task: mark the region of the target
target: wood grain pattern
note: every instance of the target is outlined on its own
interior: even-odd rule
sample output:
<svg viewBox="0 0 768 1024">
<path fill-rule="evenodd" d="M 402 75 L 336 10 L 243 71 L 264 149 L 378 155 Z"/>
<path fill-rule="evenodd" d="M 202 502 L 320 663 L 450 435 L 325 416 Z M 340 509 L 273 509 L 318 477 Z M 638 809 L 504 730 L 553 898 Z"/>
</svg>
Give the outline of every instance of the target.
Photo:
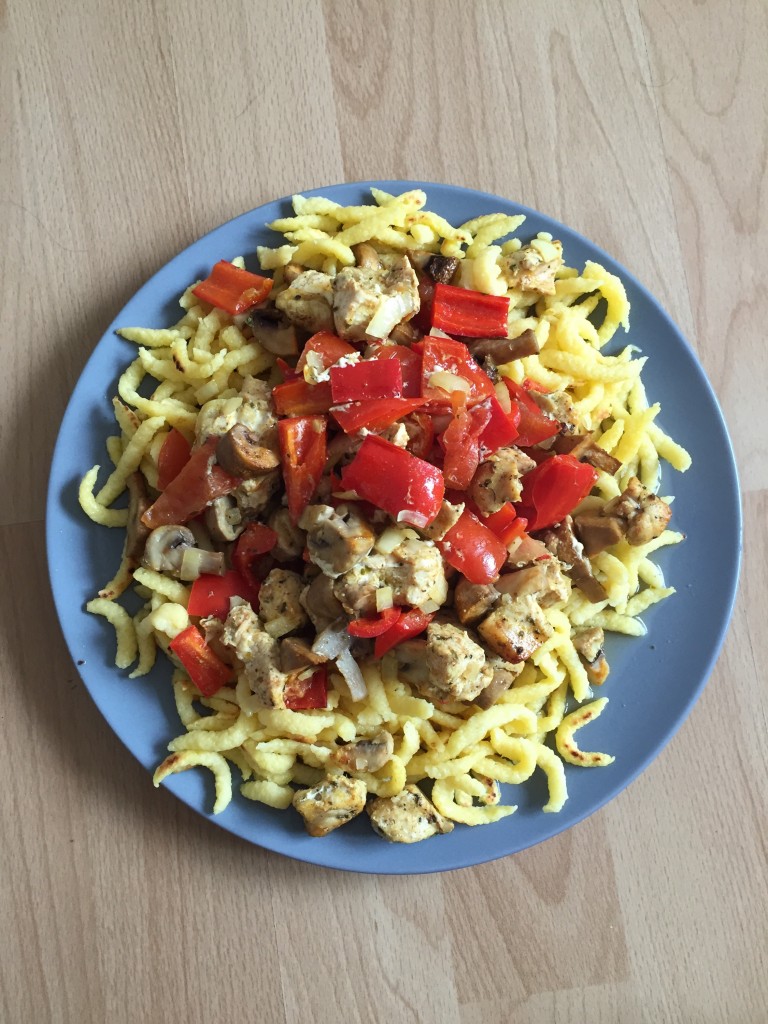
<svg viewBox="0 0 768 1024">
<path fill-rule="evenodd" d="M 6 582 L 0 593 L 0 803 L 4 825 L 0 838 L 0 1020 L 14 1024 L 250 1019 L 289 1024 L 307 1021 L 604 1024 L 758 1024 L 768 1004 L 766 721 L 764 690 L 768 488 L 764 403 L 768 379 L 763 331 L 766 314 L 766 6 L 759 0 L 736 5 L 680 0 L 475 1 L 349 0 L 118 3 L 0 3 L 0 110 L 2 375 L 0 547 Z M 47 465 L 68 394 L 101 333 L 136 287 L 180 249 L 220 222 L 273 197 L 337 180 L 407 176 L 463 184 L 517 198 L 573 225 L 609 250 L 656 293 L 690 337 L 718 392 L 734 438 L 744 486 L 747 558 L 734 622 L 711 684 L 674 742 L 641 778 L 604 810 L 567 833 L 511 859 L 441 876 L 377 878 L 321 870 L 273 856 L 212 827 L 152 782 L 115 739 L 81 686 L 59 633 L 48 592 L 42 534 Z"/>
</svg>

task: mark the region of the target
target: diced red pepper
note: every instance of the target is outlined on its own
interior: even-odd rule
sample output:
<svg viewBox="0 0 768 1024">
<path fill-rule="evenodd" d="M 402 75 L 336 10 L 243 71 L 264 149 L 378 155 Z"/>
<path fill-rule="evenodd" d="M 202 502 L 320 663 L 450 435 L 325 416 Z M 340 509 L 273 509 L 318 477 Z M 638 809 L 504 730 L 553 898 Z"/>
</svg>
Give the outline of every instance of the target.
<svg viewBox="0 0 768 1024">
<path fill-rule="evenodd" d="M 448 333 L 468 337 L 505 337 L 507 333 L 507 320 L 509 308 L 509 298 L 505 296 L 494 296 L 475 291 L 437 282 L 435 286 L 432 307 L 432 325 Z"/>
<path fill-rule="evenodd" d="M 275 362 L 275 364 L 282 375 L 284 382 L 295 380 L 299 375 L 294 367 L 293 367 L 281 357 L 277 356 Z"/>
<path fill-rule="evenodd" d="M 393 606 L 382 611 L 376 617 L 365 617 L 351 621 L 348 625 L 347 629 L 351 636 L 365 638 L 377 637 L 392 627 L 398 620 L 402 613 L 399 607 Z"/>
<path fill-rule="evenodd" d="M 424 631 L 432 620 L 433 614 L 428 614 L 414 608 L 400 616 L 396 623 L 385 632 L 375 637 L 374 650 L 374 656 L 379 659 L 389 650 L 404 640 L 415 637 Z"/>
<path fill-rule="evenodd" d="M 542 384 L 527 377 L 523 381 L 523 389 L 527 391 L 535 391 L 544 394 L 548 393 L 548 389 Z"/>
<path fill-rule="evenodd" d="M 307 358 L 310 353 L 315 353 L 319 357 L 323 370 L 328 369 L 344 357 L 356 352 L 355 348 L 350 344 L 329 331 L 321 331 L 311 336 L 305 344 L 297 364 L 297 372 L 301 375 L 307 363 Z"/>
<path fill-rule="evenodd" d="M 276 411 L 281 416 L 309 416 L 327 413 L 333 403 L 330 381 L 322 381 L 314 385 L 308 384 L 301 376 L 275 386 L 272 392 L 272 396 Z"/>
<path fill-rule="evenodd" d="M 422 398 L 395 398 L 356 402 L 332 408 L 331 413 L 342 428 L 345 433 L 353 433 L 363 428 L 373 430 L 382 429 L 398 421 L 424 404 L 426 400 Z"/>
<path fill-rule="evenodd" d="M 191 453 L 191 446 L 189 442 L 176 428 L 172 428 L 168 434 L 161 447 L 158 458 L 158 490 L 163 491 L 173 481 L 189 460 Z"/>
<path fill-rule="evenodd" d="M 215 450 L 219 439 L 214 437 L 193 452 L 189 460 L 142 517 L 142 522 L 151 529 L 172 523 L 183 524 L 205 509 L 216 498 L 228 494 L 241 483 L 240 478 L 228 475 L 220 466 L 214 464 Z"/>
<path fill-rule="evenodd" d="M 370 400 L 397 399 L 402 397 L 403 385 L 401 365 L 395 358 L 382 361 L 368 360 L 344 366 L 333 366 L 330 371 L 331 390 L 334 404 Z"/>
<path fill-rule="evenodd" d="M 561 428 L 558 421 L 546 416 L 526 391 L 509 378 L 503 378 L 512 400 L 512 404 L 519 409 L 520 417 L 518 428 L 519 433 L 515 443 L 520 447 L 530 447 L 557 434 Z"/>
<path fill-rule="evenodd" d="M 261 523 L 252 522 L 248 524 L 236 541 L 232 554 L 232 564 L 239 574 L 248 582 L 255 581 L 254 564 L 261 556 L 271 551 L 276 545 L 278 538 L 274 530 Z"/>
<path fill-rule="evenodd" d="M 469 485 L 478 467 L 480 459 L 480 437 L 488 426 L 491 418 L 491 411 L 487 402 L 467 410 L 466 395 L 462 392 L 454 392 L 454 417 L 444 432 L 441 439 L 445 451 L 444 468 L 444 477 L 446 486 L 459 490 L 465 490 Z"/>
<path fill-rule="evenodd" d="M 207 697 L 213 696 L 221 687 L 234 678 L 234 669 L 222 661 L 209 646 L 201 633 L 194 625 L 190 625 L 176 636 L 169 644 L 170 649 L 179 659 L 190 678 L 201 694 Z"/>
<path fill-rule="evenodd" d="M 283 473 L 291 519 L 296 523 L 316 491 L 324 470 L 326 459 L 327 422 L 325 417 L 308 416 L 280 420 L 278 424 L 278 434 Z"/>
<path fill-rule="evenodd" d="M 441 338 L 429 336 L 421 343 L 423 356 L 422 369 L 422 395 L 436 407 L 448 407 L 451 401 L 450 393 L 429 383 L 434 373 L 446 372 L 460 378 L 468 384 L 467 400 L 469 405 L 473 405 L 495 395 L 493 384 L 488 376 L 472 357 L 466 345 L 449 338 Z"/>
<path fill-rule="evenodd" d="M 320 667 L 308 679 L 302 679 L 295 677 L 289 678 L 284 691 L 284 700 L 286 708 L 293 711 L 327 707 L 327 671 L 325 667 Z"/>
<path fill-rule="evenodd" d="M 507 548 L 497 535 L 471 512 L 465 509 L 459 519 L 438 544 L 445 560 L 465 576 L 471 583 L 480 584 L 490 583 L 498 577 L 500 570 L 507 558 Z"/>
<path fill-rule="evenodd" d="M 518 516 L 514 507 L 510 502 L 506 502 L 500 510 L 483 518 L 482 522 L 508 546 L 511 541 L 522 534 L 527 528 L 527 519 Z"/>
<path fill-rule="evenodd" d="M 222 576 L 203 574 L 192 583 L 187 609 L 190 615 L 201 617 L 213 617 L 225 620 L 230 610 L 230 598 L 234 596 L 241 597 L 257 608 L 258 591 L 259 583 L 235 570 L 230 570 Z"/>
<path fill-rule="evenodd" d="M 509 414 L 505 412 L 498 399 L 495 395 L 489 399 L 490 417 L 487 425 L 479 437 L 482 458 L 515 442 L 518 437 L 518 426 L 520 419 L 520 412 L 516 405 L 512 404 L 512 410 Z M 484 404 L 475 408 L 481 409 Z"/>
<path fill-rule="evenodd" d="M 425 526 L 435 518 L 440 508 L 444 492 L 443 476 L 438 468 L 373 434 L 368 434 L 365 438 L 354 459 L 342 472 L 342 487 L 354 491 L 363 499 L 384 510 L 398 520 Z"/>
<path fill-rule="evenodd" d="M 415 397 L 421 395 L 421 371 L 422 359 L 419 352 L 401 345 L 381 345 L 373 353 L 370 358 L 375 360 L 390 359 L 395 359 L 400 362 L 402 375 L 402 397 Z"/>
<path fill-rule="evenodd" d="M 253 274 L 237 267 L 225 260 L 221 260 L 213 268 L 208 278 L 193 288 L 193 294 L 198 298 L 233 315 L 239 315 L 266 299 L 272 288 L 272 279 Z"/>
<path fill-rule="evenodd" d="M 535 531 L 562 521 L 590 492 L 598 477 L 597 470 L 570 455 L 554 455 L 524 475 L 522 496 L 520 504 L 523 508 L 534 510 L 528 525 L 531 531 Z"/>
</svg>

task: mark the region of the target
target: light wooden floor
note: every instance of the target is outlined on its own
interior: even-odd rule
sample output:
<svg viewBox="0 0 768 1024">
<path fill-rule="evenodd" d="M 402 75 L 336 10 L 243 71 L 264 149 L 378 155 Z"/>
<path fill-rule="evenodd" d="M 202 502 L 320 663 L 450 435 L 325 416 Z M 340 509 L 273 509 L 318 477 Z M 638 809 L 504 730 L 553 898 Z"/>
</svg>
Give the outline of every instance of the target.
<svg viewBox="0 0 768 1024">
<path fill-rule="evenodd" d="M 766 523 L 768 475 L 766 339 L 768 246 L 766 90 L 768 7 L 763 1 L 642 0 L 349 2 L 170 2 L 11 0 L 0 7 L 2 421 L 0 536 L 5 581 L 0 598 L 0 810 L 0 1019 L 8 1024 L 205 1021 L 556 1024 L 760 1024 L 768 1011 L 766 904 Z M 49 457 L 70 390 L 100 333 L 135 289 L 183 246 L 229 217 L 277 196 L 334 181 L 406 176 L 472 186 L 518 199 L 573 225 L 634 270 L 691 338 L 725 408 L 740 463 L 746 519 L 745 567 L 737 613 L 717 669 L 693 715 L 668 749 L 631 789 L 581 826 L 521 856 L 444 876 L 407 878 L 358 877 L 315 869 L 256 850 L 199 819 L 166 792 L 158 792 L 98 716 L 64 649 L 47 587 L 42 524 Z"/>
</svg>

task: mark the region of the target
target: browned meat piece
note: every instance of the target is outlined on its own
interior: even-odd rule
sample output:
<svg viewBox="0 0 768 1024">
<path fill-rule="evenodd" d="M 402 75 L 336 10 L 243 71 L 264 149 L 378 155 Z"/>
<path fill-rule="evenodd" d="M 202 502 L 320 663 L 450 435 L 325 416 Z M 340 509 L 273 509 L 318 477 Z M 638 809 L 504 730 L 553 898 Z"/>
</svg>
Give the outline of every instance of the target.
<svg viewBox="0 0 768 1024">
<path fill-rule="evenodd" d="M 552 633 L 552 627 L 544 616 L 541 608 L 533 597 L 526 595 L 513 600 L 505 595 L 495 608 L 478 627 L 478 631 L 483 639 L 494 652 L 507 662 L 516 663 L 527 660 Z"/>
<path fill-rule="evenodd" d="M 538 354 L 540 347 L 532 329 L 528 329 L 515 338 L 463 338 L 474 358 L 479 362 L 487 358 L 491 359 L 497 366 L 526 356 Z"/>
<path fill-rule="evenodd" d="M 591 557 L 605 550 L 618 542 L 625 534 L 625 526 L 622 520 L 615 516 L 585 514 L 574 516 L 574 526 L 587 556 Z"/>
<path fill-rule="evenodd" d="M 516 664 L 509 663 L 499 658 L 488 658 L 487 662 L 492 671 L 492 681 L 474 698 L 474 703 L 483 709 L 491 707 L 505 691 L 509 689 L 524 667 L 524 663 L 520 662 Z"/>
<path fill-rule="evenodd" d="M 561 565 L 555 557 L 514 572 L 502 575 L 493 585 L 497 592 L 508 595 L 513 598 L 529 595 L 535 597 L 542 608 L 567 599 L 570 593 L 570 582 L 563 574 Z"/>
<path fill-rule="evenodd" d="M 450 284 L 459 265 L 459 259 L 454 257 L 445 257 L 438 255 L 433 255 L 427 263 L 425 268 L 428 275 L 436 282 Z"/>
<path fill-rule="evenodd" d="M 377 591 L 386 586 L 392 587 L 394 604 L 420 607 L 429 602 L 442 606 L 447 598 L 447 584 L 442 556 L 431 542 L 406 538 L 388 555 L 373 551 L 339 578 L 334 585 L 334 593 L 350 617 L 375 614 Z"/>
<path fill-rule="evenodd" d="M 664 501 L 645 488 L 636 477 L 631 477 L 627 487 L 618 497 L 613 499 L 604 506 L 602 514 L 606 516 L 617 516 L 626 523 L 626 539 L 630 545 L 637 546 L 647 543 L 662 534 L 666 528 L 671 517 L 671 509 Z"/>
<path fill-rule="evenodd" d="M 314 333 L 324 330 L 332 331 L 334 327 L 333 314 L 333 281 L 328 275 L 312 270 L 306 270 L 297 275 L 290 283 L 288 288 L 277 295 L 275 302 L 276 307 L 283 312 L 290 321 L 310 333 Z"/>
<path fill-rule="evenodd" d="M 380 730 L 372 739 L 363 739 L 342 745 L 335 750 L 333 756 L 333 762 L 349 771 L 363 771 L 374 772 L 384 767 L 392 756 L 394 748 L 393 735 L 385 730 Z"/>
<path fill-rule="evenodd" d="M 344 514 L 328 505 L 308 505 L 299 522 L 300 527 L 307 531 L 307 546 L 312 560 L 328 577 L 337 578 L 355 566 L 369 554 L 375 542 L 375 535 L 369 524 L 350 507 Z"/>
<path fill-rule="evenodd" d="M 573 529 L 573 519 L 568 515 L 561 523 L 540 532 L 539 536 L 549 550 L 563 563 L 569 567 L 568 572 L 573 582 L 591 602 L 596 603 L 607 599 L 607 594 L 603 586 L 595 577 L 588 559 L 584 554 L 584 550 Z"/>
<path fill-rule="evenodd" d="M 507 501 L 516 502 L 520 500 L 522 492 L 522 476 L 535 467 L 536 462 L 515 446 L 500 449 L 480 464 L 469 487 L 469 494 L 483 514 L 489 515 L 500 510 Z"/>
<path fill-rule="evenodd" d="M 388 337 L 395 325 L 419 313 L 420 301 L 416 274 L 405 256 L 390 258 L 386 267 L 345 267 L 333 278 L 333 315 L 336 334 L 347 340 L 365 340 L 369 335 L 380 338 Z"/>
<path fill-rule="evenodd" d="M 506 257 L 506 264 L 503 273 L 511 287 L 547 295 L 555 294 L 555 274 L 562 265 L 562 244 L 558 241 L 536 238 L 528 245 L 523 246 L 517 251 Z"/>
<path fill-rule="evenodd" d="M 393 842 L 414 843 L 440 833 L 450 833 L 454 827 L 453 823 L 441 815 L 421 791 L 414 785 L 407 785 L 399 795 L 389 798 L 377 798 L 369 803 L 366 809 L 370 817 L 373 829 L 382 837 Z"/>
<path fill-rule="evenodd" d="M 438 513 L 434 520 L 426 527 L 422 528 L 420 532 L 423 536 L 430 540 L 436 541 L 442 539 L 445 535 L 458 520 L 463 512 L 465 507 L 463 503 L 456 505 L 444 500 Z"/>
<path fill-rule="evenodd" d="M 621 468 L 621 463 L 593 441 L 596 432 L 587 435 L 571 434 L 560 434 L 553 442 L 552 449 L 558 454 L 570 454 L 582 461 L 586 462 L 595 468 L 613 475 Z"/>
<path fill-rule="evenodd" d="M 243 603 L 230 608 L 221 636 L 221 642 L 232 649 L 242 667 L 242 672 L 253 694 L 265 708 L 285 708 L 284 694 L 287 677 L 280 667 L 279 649 L 277 641 L 262 629 L 260 620 L 249 604 Z"/>
<path fill-rule="evenodd" d="M 576 430 L 576 416 L 573 401 L 566 391 L 562 390 L 544 393 L 531 389 L 528 393 L 544 414 L 551 419 L 557 420 L 561 425 L 561 433 L 568 434 L 574 434 Z"/>
<path fill-rule="evenodd" d="M 250 519 L 257 517 L 265 508 L 282 484 L 282 478 L 279 469 L 274 471 L 245 480 L 231 493 L 243 518 Z"/>
<path fill-rule="evenodd" d="M 426 642 L 426 662 L 428 681 L 419 687 L 420 692 L 430 701 L 472 701 L 490 680 L 491 675 L 485 666 L 485 651 L 469 635 L 467 631 L 449 622 L 432 621 L 427 629 Z"/>
<path fill-rule="evenodd" d="M 278 538 L 277 543 L 271 553 L 276 560 L 282 562 L 288 562 L 300 558 L 306 544 L 306 535 L 304 531 L 292 522 L 287 508 L 281 507 L 271 514 L 268 519 L 268 525 L 276 533 Z"/>
<path fill-rule="evenodd" d="M 454 606 L 460 622 L 464 625 L 473 625 L 489 612 L 499 598 L 499 592 L 493 584 L 473 584 L 462 577 L 456 587 L 454 597 Z"/>
<path fill-rule="evenodd" d="M 233 476 L 248 478 L 264 474 L 279 467 L 280 459 L 276 452 L 260 444 L 258 435 L 251 431 L 243 423 L 235 423 L 219 440 L 216 447 L 216 457 L 219 464 L 226 472 Z"/>
<path fill-rule="evenodd" d="M 293 807 L 303 816 L 307 832 L 314 837 L 323 837 L 350 820 L 364 810 L 367 790 L 364 782 L 341 775 L 327 777 L 315 786 L 297 791 L 293 798 Z"/>
<path fill-rule="evenodd" d="M 575 634 L 573 638 L 573 644 L 585 665 L 588 678 L 593 685 L 603 685 L 609 673 L 609 666 L 603 650 L 604 632 L 601 627 L 590 627 Z"/>
<path fill-rule="evenodd" d="M 259 613 L 267 633 L 274 637 L 278 638 L 298 630 L 309 621 L 300 600 L 304 585 L 303 579 L 295 572 L 278 568 L 270 571 L 259 590 Z"/>
<path fill-rule="evenodd" d="M 280 663 L 282 671 L 287 674 L 292 674 L 323 663 L 328 660 L 314 652 L 305 640 L 295 637 L 286 637 L 280 641 Z"/>
<path fill-rule="evenodd" d="M 269 352 L 285 358 L 297 355 L 299 350 L 296 327 L 285 318 L 281 317 L 276 309 L 270 309 L 268 316 L 266 310 L 254 310 L 248 317 L 254 340 Z"/>
</svg>

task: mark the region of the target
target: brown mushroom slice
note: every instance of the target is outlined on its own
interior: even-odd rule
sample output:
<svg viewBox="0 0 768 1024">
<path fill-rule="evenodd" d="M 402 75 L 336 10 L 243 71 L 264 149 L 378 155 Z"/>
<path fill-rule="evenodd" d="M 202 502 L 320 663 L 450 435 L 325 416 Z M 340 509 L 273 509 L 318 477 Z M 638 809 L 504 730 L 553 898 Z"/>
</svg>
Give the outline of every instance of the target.
<svg viewBox="0 0 768 1024">
<path fill-rule="evenodd" d="M 460 260 L 455 257 L 446 257 L 438 255 L 433 255 L 427 262 L 425 266 L 426 273 L 437 283 L 450 284 L 459 266 Z"/>
<path fill-rule="evenodd" d="M 485 711 L 497 702 L 499 697 L 510 688 L 524 667 L 524 662 L 514 664 L 498 659 L 489 659 L 488 662 L 493 671 L 491 682 L 475 697 L 473 703 Z"/>
<path fill-rule="evenodd" d="M 272 310 L 268 311 L 256 310 L 248 318 L 248 322 L 251 327 L 254 340 L 270 353 L 283 357 L 290 357 L 298 354 L 299 346 L 295 324 L 282 317 L 275 318 L 272 314 Z"/>
<path fill-rule="evenodd" d="M 299 277 L 305 268 L 298 264 L 290 263 L 282 268 L 283 272 L 283 281 L 289 285 Z"/>
<path fill-rule="evenodd" d="M 603 648 L 604 638 L 604 630 L 600 627 L 589 627 L 576 633 L 573 637 L 573 645 L 585 666 L 589 681 L 594 685 L 602 685 L 608 677 L 609 667 Z"/>
<path fill-rule="evenodd" d="M 155 529 L 147 536 L 142 562 L 147 568 L 167 573 L 187 581 L 193 580 L 203 573 L 223 575 L 225 567 L 223 554 L 204 550 L 195 546 L 195 536 L 188 527 L 175 524 L 169 524 Z"/>
<path fill-rule="evenodd" d="M 552 445 L 552 450 L 557 454 L 568 454 L 591 465 L 595 468 L 613 475 L 621 468 L 622 463 L 598 445 L 593 442 L 597 432 L 588 435 L 562 434 L 556 437 Z"/>
<path fill-rule="evenodd" d="M 575 585 L 583 592 L 590 602 L 598 603 L 607 599 L 608 595 L 603 586 L 594 575 L 588 559 L 584 554 L 583 546 L 574 533 L 572 516 L 566 516 L 563 522 L 540 532 L 539 536 L 549 550 L 562 562 L 569 567 L 567 571 Z"/>
<path fill-rule="evenodd" d="M 527 329 L 515 338 L 466 338 L 462 339 L 468 346 L 473 357 L 479 362 L 488 356 L 497 366 L 526 356 L 538 354 L 540 347 L 535 335 L 531 329 Z"/>
<path fill-rule="evenodd" d="M 327 659 L 313 651 L 310 645 L 303 639 L 296 637 L 285 637 L 280 642 L 280 662 L 282 671 L 287 674 L 298 672 L 325 663 Z"/>
<path fill-rule="evenodd" d="M 140 472 L 134 472 L 128 477 L 126 482 L 129 493 L 129 500 L 128 519 L 125 546 L 125 557 L 134 568 L 139 562 L 143 554 L 146 540 L 150 532 L 149 528 L 144 525 L 141 518 L 151 504 L 148 497 L 144 478 Z"/>
<path fill-rule="evenodd" d="M 391 758 L 394 750 L 394 743 L 392 734 L 382 729 L 373 737 L 369 739 L 362 739 L 342 745 L 335 750 L 332 756 L 333 762 L 349 771 L 363 771 L 374 772 L 384 767 Z"/>
<path fill-rule="evenodd" d="M 233 498 L 227 495 L 215 499 L 205 511 L 204 520 L 209 533 L 213 539 L 222 543 L 230 543 L 236 540 L 245 527 L 241 512 Z"/>
<path fill-rule="evenodd" d="M 235 423 L 219 440 L 216 447 L 216 457 L 219 464 L 229 475 L 246 478 L 263 475 L 279 467 L 280 461 L 278 454 L 272 450 L 261 445 L 259 437 L 241 423 Z"/>
<path fill-rule="evenodd" d="M 620 518 L 613 516 L 586 514 L 579 514 L 574 517 L 574 526 L 585 552 L 588 557 L 592 557 L 619 542 L 625 534 L 625 526 Z"/>
<path fill-rule="evenodd" d="M 368 243 L 359 243 L 351 247 L 355 257 L 357 266 L 375 269 L 381 268 L 381 262 L 378 252 Z"/>
<path fill-rule="evenodd" d="M 454 595 L 454 606 L 459 619 L 462 625 L 472 625 L 477 622 L 492 609 L 499 597 L 499 592 L 493 584 L 474 584 L 463 578 L 457 584 Z"/>
</svg>

